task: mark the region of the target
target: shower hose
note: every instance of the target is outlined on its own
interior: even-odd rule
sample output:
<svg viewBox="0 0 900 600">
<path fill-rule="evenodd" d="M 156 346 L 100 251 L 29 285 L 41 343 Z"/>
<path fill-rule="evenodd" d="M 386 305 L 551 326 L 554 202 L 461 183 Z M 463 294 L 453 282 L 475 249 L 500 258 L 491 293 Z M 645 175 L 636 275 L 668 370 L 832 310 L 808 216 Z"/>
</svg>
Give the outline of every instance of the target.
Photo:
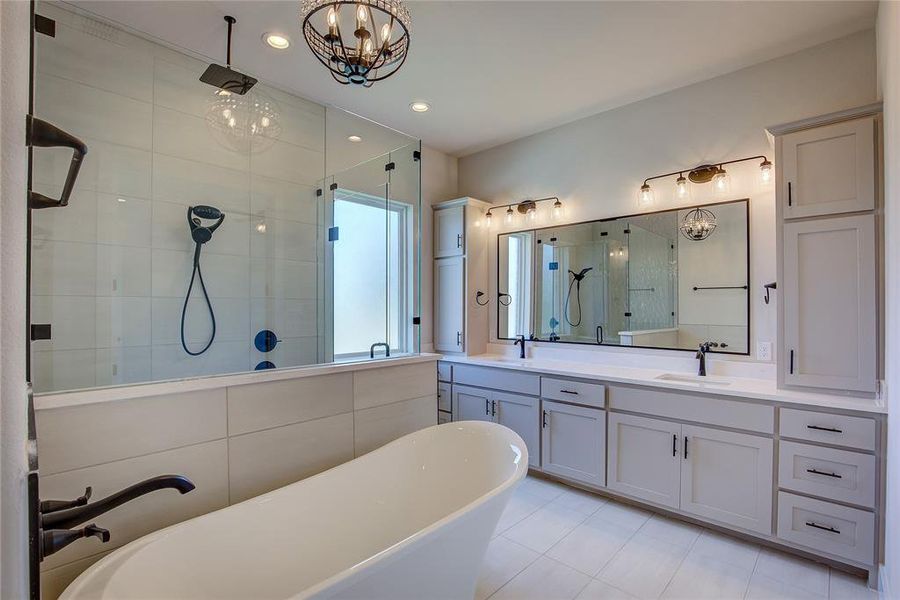
<svg viewBox="0 0 900 600">
<path fill-rule="evenodd" d="M 200 266 L 200 245 L 198 243 L 195 251 L 194 264 L 191 279 L 186 295 L 181 316 L 181 344 L 186 353 L 192 356 L 197 356 L 206 352 L 210 347 L 215 339 L 216 331 L 216 324 L 215 315 L 211 303 L 203 278 Z M 185 324 L 187 308 L 195 278 L 199 279 L 201 288 L 209 313 L 212 325 L 212 330 L 208 343 L 200 350 L 195 352 L 190 350 L 187 346 L 185 335 Z"/>
<path fill-rule="evenodd" d="M 576 327 L 580 325 L 582 320 L 582 311 L 580 293 L 581 280 L 573 277 L 569 285 L 564 308 L 564 317 L 569 325 L 573 327 Z M 576 323 L 572 321 L 569 316 L 569 305 L 573 286 L 576 286 L 576 300 L 578 308 L 578 318 Z"/>
</svg>

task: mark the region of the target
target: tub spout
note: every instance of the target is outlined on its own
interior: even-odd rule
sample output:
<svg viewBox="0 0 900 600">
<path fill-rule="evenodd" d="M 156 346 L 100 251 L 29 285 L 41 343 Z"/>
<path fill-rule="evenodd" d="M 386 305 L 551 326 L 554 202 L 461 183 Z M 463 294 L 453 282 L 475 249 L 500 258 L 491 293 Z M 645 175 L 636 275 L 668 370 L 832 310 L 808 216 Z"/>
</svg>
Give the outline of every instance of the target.
<svg viewBox="0 0 900 600">
<path fill-rule="evenodd" d="M 178 490 L 181 494 L 185 494 L 195 489 L 195 485 L 186 477 L 179 475 L 161 475 L 140 482 L 95 502 L 42 515 L 41 525 L 44 530 L 57 529 L 70 529 L 107 512 L 121 505 L 153 491 L 170 488 Z"/>
</svg>

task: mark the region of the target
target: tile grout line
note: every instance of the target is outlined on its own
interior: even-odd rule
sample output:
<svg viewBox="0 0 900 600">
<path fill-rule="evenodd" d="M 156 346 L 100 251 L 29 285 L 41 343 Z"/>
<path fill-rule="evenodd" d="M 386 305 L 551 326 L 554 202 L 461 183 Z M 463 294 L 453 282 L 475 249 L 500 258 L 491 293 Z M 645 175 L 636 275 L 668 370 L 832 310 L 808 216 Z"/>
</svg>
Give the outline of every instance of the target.
<svg viewBox="0 0 900 600">
<path fill-rule="evenodd" d="M 753 578 L 757 571 L 761 555 L 762 555 L 762 548 L 760 548 L 755 560 L 754 565 L 751 571 L 750 576 L 743 595 L 742 598 L 746 599 L 749 593 Z"/>
<path fill-rule="evenodd" d="M 680 570 L 688 556 L 703 534 L 703 527 L 699 535 L 694 539 L 681 559 L 678 565 L 668 580 L 661 593 L 656 598 L 661 598 L 665 593 Z"/>
</svg>

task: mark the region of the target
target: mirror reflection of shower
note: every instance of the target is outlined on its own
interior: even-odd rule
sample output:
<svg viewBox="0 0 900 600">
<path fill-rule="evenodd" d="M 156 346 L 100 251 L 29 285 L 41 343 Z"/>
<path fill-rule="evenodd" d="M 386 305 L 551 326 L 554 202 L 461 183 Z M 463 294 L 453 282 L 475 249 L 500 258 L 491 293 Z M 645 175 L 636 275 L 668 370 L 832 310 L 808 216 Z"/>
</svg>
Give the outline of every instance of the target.
<svg viewBox="0 0 900 600">
<path fill-rule="evenodd" d="M 565 302 L 564 315 L 566 321 L 570 326 L 577 327 L 581 325 L 583 314 L 581 300 L 581 283 L 587 273 L 594 269 L 591 267 L 587 267 L 582 269 L 579 273 L 575 273 L 571 268 L 568 272 L 572 277 L 569 285 Z M 570 317 L 570 302 L 574 285 L 577 307 L 577 321 Z"/>
</svg>

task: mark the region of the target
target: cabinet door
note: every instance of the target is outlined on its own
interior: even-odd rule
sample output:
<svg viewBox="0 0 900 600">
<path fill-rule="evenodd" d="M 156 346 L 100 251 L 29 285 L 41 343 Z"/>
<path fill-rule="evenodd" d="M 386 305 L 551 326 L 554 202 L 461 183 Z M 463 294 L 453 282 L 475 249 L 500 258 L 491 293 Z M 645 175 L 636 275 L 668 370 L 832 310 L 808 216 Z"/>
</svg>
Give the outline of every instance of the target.
<svg viewBox="0 0 900 600">
<path fill-rule="evenodd" d="M 598 486 L 603 486 L 605 477 L 605 410 L 584 407 L 542 400 L 542 432 L 541 467 L 543 471 Z"/>
<path fill-rule="evenodd" d="M 785 135 L 782 140 L 782 197 L 785 218 L 805 217 L 868 210 L 872 210 L 875 205 L 875 119 L 867 118 L 824 126 Z"/>
<path fill-rule="evenodd" d="M 844 390 L 874 392 L 876 380 L 876 306 L 875 216 L 864 215 L 784 224 L 783 350 L 780 358 L 785 384 Z"/>
<path fill-rule="evenodd" d="M 464 314 L 464 285 L 465 277 L 463 256 L 439 259 L 434 261 L 434 346 L 436 350 L 456 352 L 463 351 L 464 347 L 463 330 Z"/>
<path fill-rule="evenodd" d="M 437 258 L 463 255 L 465 242 L 464 228 L 465 224 L 464 217 L 464 206 L 460 205 L 434 211 L 434 257 Z"/>
<path fill-rule="evenodd" d="M 681 510 L 705 518 L 768 535 L 772 533 L 773 457 L 773 442 L 770 438 L 687 425 L 682 425 Z"/>
<path fill-rule="evenodd" d="M 681 425 L 661 420 L 630 415 L 611 413 L 609 417 L 608 474 L 608 488 L 665 506 L 677 508 L 679 504 L 681 448 Z"/>
<path fill-rule="evenodd" d="M 452 385 L 452 412 L 454 421 L 474 420 L 485 421 L 494 421 L 492 405 L 491 391 L 475 388 L 471 388 L 466 386 Z"/>
<path fill-rule="evenodd" d="M 538 398 L 494 391 L 491 398 L 496 402 L 496 413 L 495 418 L 496 422 L 509 428 L 516 432 L 524 441 L 528 450 L 530 466 L 538 467 L 540 463 L 540 444 L 539 425 L 540 415 Z"/>
<path fill-rule="evenodd" d="M 437 389 L 437 400 L 438 410 L 448 412 L 452 412 L 452 393 L 451 384 L 446 382 L 438 382 Z"/>
</svg>

